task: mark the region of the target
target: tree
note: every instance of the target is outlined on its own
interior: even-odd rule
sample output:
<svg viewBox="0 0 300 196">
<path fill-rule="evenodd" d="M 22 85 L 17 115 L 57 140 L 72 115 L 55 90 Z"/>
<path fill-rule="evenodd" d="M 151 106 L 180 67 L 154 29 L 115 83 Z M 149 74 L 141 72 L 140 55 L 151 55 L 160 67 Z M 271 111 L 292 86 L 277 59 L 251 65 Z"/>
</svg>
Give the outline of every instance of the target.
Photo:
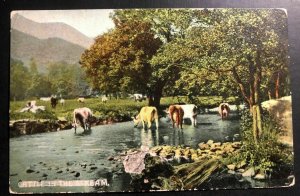
<svg viewBox="0 0 300 196">
<path fill-rule="evenodd" d="M 11 59 L 10 62 L 10 99 L 13 100 L 20 100 L 25 98 L 26 91 L 29 84 L 29 80 L 30 78 L 28 69 L 25 67 L 21 61 L 16 61 L 18 60 Z"/>
<path fill-rule="evenodd" d="M 148 61 L 154 55 L 161 44 L 159 39 L 154 37 L 154 33 L 152 32 L 150 24 L 145 22 L 135 20 L 124 23 L 114 18 L 114 21 L 116 28 L 104 34 L 97 37 L 93 46 L 82 55 L 80 63 L 85 70 L 90 79 L 90 81 L 94 87 L 105 93 L 128 92 L 132 93 L 136 91 L 146 94 L 147 92 L 147 85 L 151 76 L 152 68 Z"/>
<path fill-rule="evenodd" d="M 227 81 L 232 81 L 239 90 L 241 95 L 250 108 L 253 119 L 253 137 L 257 141 L 262 131 L 261 116 L 261 108 L 260 104 L 264 97 L 270 89 L 269 83 L 275 73 L 285 73 L 283 75 L 287 76 L 287 45 L 286 22 L 286 16 L 283 11 L 274 9 L 267 10 L 221 9 L 219 10 L 213 10 L 209 11 L 212 19 L 214 15 L 218 16 L 214 23 L 208 26 L 198 25 L 191 29 L 190 33 L 183 42 L 184 48 L 178 50 L 184 53 L 177 55 L 181 63 L 198 75 L 189 86 L 193 85 L 197 80 L 199 83 L 199 78 L 206 80 L 221 76 L 225 76 Z M 186 56 L 187 51 L 194 51 L 190 55 L 187 61 Z M 205 78 L 205 72 L 211 74 Z M 190 63 L 182 63 L 182 62 L 190 61 Z M 186 71 L 190 74 L 192 72 Z"/>
</svg>

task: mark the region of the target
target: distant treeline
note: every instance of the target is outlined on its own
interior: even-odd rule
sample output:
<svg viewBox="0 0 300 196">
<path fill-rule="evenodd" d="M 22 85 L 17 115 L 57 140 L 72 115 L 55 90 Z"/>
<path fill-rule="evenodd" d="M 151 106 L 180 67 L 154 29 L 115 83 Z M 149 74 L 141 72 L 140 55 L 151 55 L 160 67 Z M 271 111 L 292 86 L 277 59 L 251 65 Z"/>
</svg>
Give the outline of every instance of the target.
<svg viewBox="0 0 300 196">
<path fill-rule="evenodd" d="M 54 95 L 61 96 L 65 98 L 69 98 L 87 94 L 89 87 L 85 79 L 85 74 L 78 64 L 68 64 L 64 62 L 54 63 L 48 65 L 46 73 L 40 73 L 37 68 L 37 64 L 34 59 L 30 59 L 29 67 L 26 67 L 22 61 L 11 59 L 10 66 L 10 100 L 21 100 L 29 98 L 38 97 L 44 97 Z"/>
</svg>

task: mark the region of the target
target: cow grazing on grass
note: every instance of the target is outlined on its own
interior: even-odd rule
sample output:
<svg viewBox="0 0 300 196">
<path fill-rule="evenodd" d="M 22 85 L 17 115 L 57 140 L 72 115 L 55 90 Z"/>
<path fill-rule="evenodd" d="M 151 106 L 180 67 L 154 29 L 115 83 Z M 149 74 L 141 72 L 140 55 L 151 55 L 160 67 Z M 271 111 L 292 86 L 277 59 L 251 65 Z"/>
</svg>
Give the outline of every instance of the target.
<svg viewBox="0 0 300 196">
<path fill-rule="evenodd" d="M 179 124 L 181 129 L 182 129 L 183 120 L 184 112 L 181 106 L 179 105 L 170 105 L 168 111 L 171 121 L 172 119 L 173 129 L 174 127 L 175 122 L 178 129 L 179 128 Z"/>
<path fill-rule="evenodd" d="M 61 98 L 60 101 L 59 101 L 62 106 L 66 105 L 65 104 L 65 100 Z"/>
<path fill-rule="evenodd" d="M 191 120 L 191 124 L 194 126 L 198 125 L 197 124 L 197 117 L 198 113 L 197 110 L 197 106 L 193 104 L 189 104 L 185 105 L 181 105 L 179 106 L 183 109 L 184 113 L 183 119 L 187 119 L 187 118 Z"/>
<path fill-rule="evenodd" d="M 144 130 L 145 128 L 145 121 L 147 124 L 149 130 L 151 127 L 152 122 L 155 120 L 156 125 L 156 129 L 158 129 L 158 113 L 156 107 L 146 106 L 142 108 L 141 108 L 140 112 L 137 116 L 133 118 L 135 128 L 139 123 L 140 122 L 142 122 L 143 128 Z"/>
<path fill-rule="evenodd" d="M 36 105 L 36 101 L 34 100 L 32 101 L 27 102 L 26 106 L 22 109 L 21 108 L 20 112 L 30 112 L 35 113 L 39 110 L 43 111 L 45 110 L 45 106 L 38 106 Z"/>
<path fill-rule="evenodd" d="M 84 130 L 85 131 L 89 130 L 91 127 L 91 119 L 93 115 L 91 110 L 89 108 L 85 107 L 84 108 L 80 108 L 74 109 L 73 114 L 73 124 L 72 124 L 74 128 L 76 134 L 76 130 L 79 123 L 80 125 Z"/>
<path fill-rule="evenodd" d="M 51 97 L 40 97 L 40 100 L 43 101 L 50 101 L 51 99 Z"/>
<path fill-rule="evenodd" d="M 51 107 L 54 108 L 55 108 L 58 102 L 58 98 L 57 100 L 56 96 L 51 96 L 50 100 L 51 104 Z"/>
<path fill-rule="evenodd" d="M 222 119 L 222 120 L 228 117 L 229 116 L 230 108 L 228 103 L 221 103 L 218 108 L 218 111 Z"/>
<path fill-rule="evenodd" d="M 104 104 L 105 103 L 108 101 L 108 98 L 105 96 L 102 96 L 101 100 Z"/>
<path fill-rule="evenodd" d="M 84 103 L 85 102 L 85 98 L 81 97 L 76 100 L 80 103 Z"/>
<path fill-rule="evenodd" d="M 133 97 L 135 102 L 139 101 L 140 102 L 144 100 L 146 100 L 146 96 L 144 96 L 141 94 L 133 94 Z"/>
</svg>

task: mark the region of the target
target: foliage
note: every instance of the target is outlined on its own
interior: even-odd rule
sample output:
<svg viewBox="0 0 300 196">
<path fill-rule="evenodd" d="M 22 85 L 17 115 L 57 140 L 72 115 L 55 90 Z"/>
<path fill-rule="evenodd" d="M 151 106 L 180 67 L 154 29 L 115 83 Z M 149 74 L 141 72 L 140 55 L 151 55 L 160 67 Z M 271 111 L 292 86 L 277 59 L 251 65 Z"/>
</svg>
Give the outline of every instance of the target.
<svg viewBox="0 0 300 196">
<path fill-rule="evenodd" d="M 25 67 L 22 62 L 11 59 L 10 86 L 10 100 L 19 100 L 30 99 L 40 97 L 47 97 L 53 94 L 60 95 L 65 98 L 78 96 L 82 95 L 87 94 L 88 85 L 85 81 L 85 76 L 83 70 L 77 65 L 70 65 L 62 62 L 48 65 L 48 69 L 46 73 L 39 73 L 37 67 L 36 61 L 32 58 L 30 62 L 29 68 Z"/>
<path fill-rule="evenodd" d="M 243 161 L 246 161 L 247 165 L 256 169 L 256 171 L 259 171 L 263 173 L 271 173 L 275 175 L 286 171 L 279 171 L 281 170 L 286 170 L 286 167 L 292 167 L 293 161 L 293 157 L 291 149 L 285 146 L 278 141 L 278 137 L 281 131 L 279 125 L 268 115 L 264 113 L 263 124 L 263 131 L 257 144 L 255 142 L 253 137 L 252 128 L 252 118 L 248 111 L 244 111 L 242 115 L 241 125 L 241 129 L 243 138 L 243 144 L 239 152 L 230 157 L 226 161 L 236 162 L 238 164 Z"/>
<path fill-rule="evenodd" d="M 154 37 L 154 33 L 151 29 L 150 24 L 142 21 L 134 20 L 127 23 L 123 23 L 119 20 L 114 20 L 116 28 L 96 38 L 94 45 L 89 49 L 85 51 L 81 58 L 80 62 L 87 74 L 91 78 L 91 82 L 95 88 L 105 93 L 126 92 L 132 93 L 137 91 L 141 93 L 146 93 L 147 84 L 151 75 L 152 69 L 149 64 L 148 61 L 157 50 L 161 43 L 158 39 Z"/>
<path fill-rule="evenodd" d="M 24 66 L 22 62 L 11 59 L 10 74 L 10 99 L 13 100 L 18 100 L 23 99 L 25 98 L 25 94 L 30 78 L 28 69 L 25 67 Z"/>
</svg>

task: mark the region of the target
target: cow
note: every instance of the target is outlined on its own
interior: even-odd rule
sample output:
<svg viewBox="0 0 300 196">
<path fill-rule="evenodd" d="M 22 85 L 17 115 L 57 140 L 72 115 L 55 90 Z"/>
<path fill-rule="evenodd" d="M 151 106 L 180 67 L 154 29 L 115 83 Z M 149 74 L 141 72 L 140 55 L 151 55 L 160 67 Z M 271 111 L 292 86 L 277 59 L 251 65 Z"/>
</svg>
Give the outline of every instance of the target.
<svg viewBox="0 0 300 196">
<path fill-rule="evenodd" d="M 179 105 L 170 105 L 168 111 L 171 121 L 172 119 L 173 129 L 176 121 L 176 125 L 178 129 L 179 128 L 179 124 L 181 129 L 182 129 L 183 120 L 184 112 L 181 106 Z"/>
<path fill-rule="evenodd" d="M 150 129 L 151 125 L 151 123 L 155 120 L 156 125 L 156 129 L 158 129 L 158 113 L 156 107 L 147 106 L 143 107 L 142 107 L 139 113 L 136 117 L 133 118 L 135 128 L 139 123 L 140 122 L 142 122 L 143 128 L 144 130 L 145 128 L 145 122 L 146 122 L 149 129 Z"/>
<path fill-rule="evenodd" d="M 84 103 L 85 102 L 85 98 L 81 97 L 76 100 L 80 103 Z"/>
<path fill-rule="evenodd" d="M 54 108 L 55 108 L 58 102 L 58 98 L 57 100 L 56 96 L 51 96 L 50 100 L 51 104 L 51 107 Z"/>
<path fill-rule="evenodd" d="M 218 111 L 222 119 L 222 120 L 228 117 L 229 116 L 230 108 L 228 103 L 221 103 L 218 108 Z"/>
<path fill-rule="evenodd" d="M 84 130 L 85 131 L 89 130 L 91 127 L 91 119 L 93 115 L 91 110 L 89 108 L 85 107 L 81 108 L 78 108 L 74 109 L 73 114 L 73 124 L 72 124 L 74 128 L 76 134 L 76 130 L 78 125 L 78 120 L 81 126 Z"/>
<path fill-rule="evenodd" d="M 146 100 L 146 96 L 144 96 L 141 94 L 133 94 L 133 97 L 135 102 L 139 101 L 140 102 L 144 100 Z"/>
<path fill-rule="evenodd" d="M 101 102 L 102 101 L 104 103 L 105 103 L 109 100 L 108 99 L 106 96 L 102 96 Z"/>
<path fill-rule="evenodd" d="M 50 101 L 51 99 L 51 97 L 40 97 L 40 100 L 43 101 Z"/>
<path fill-rule="evenodd" d="M 185 105 L 178 105 L 183 109 L 184 113 L 183 119 L 187 119 L 187 118 L 191 120 L 192 125 L 195 127 L 197 124 L 197 114 L 198 116 L 197 110 L 197 106 L 193 104 L 189 104 Z"/>
<path fill-rule="evenodd" d="M 61 98 L 60 101 L 59 101 L 62 106 L 66 105 L 65 104 L 65 100 Z"/>
<path fill-rule="evenodd" d="M 38 106 L 36 105 L 36 101 L 35 100 L 27 102 L 26 106 L 22 109 L 21 108 L 20 112 L 31 112 L 35 113 L 39 110 L 45 111 L 43 110 L 45 110 L 45 106 Z"/>
</svg>

